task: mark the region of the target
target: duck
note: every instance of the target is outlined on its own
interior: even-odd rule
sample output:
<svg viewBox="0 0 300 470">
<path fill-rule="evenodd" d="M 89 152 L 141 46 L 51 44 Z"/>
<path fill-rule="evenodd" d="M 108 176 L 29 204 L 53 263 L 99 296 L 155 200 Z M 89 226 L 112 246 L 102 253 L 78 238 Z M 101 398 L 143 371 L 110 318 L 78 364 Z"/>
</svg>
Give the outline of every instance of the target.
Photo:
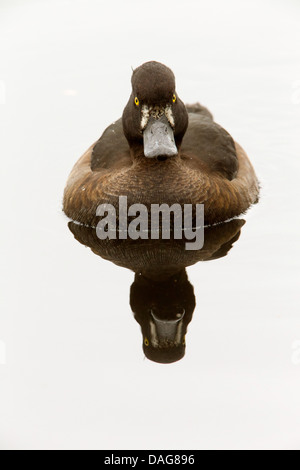
<svg viewBox="0 0 300 470">
<path fill-rule="evenodd" d="M 169 364 L 180 360 L 185 356 L 188 327 L 192 320 L 196 304 L 196 300 L 193 286 L 188 278 L 187 268 L 200 262 L 213 261 L 227 256 L 233 247 L 239 239 L 245 220 L 236 218 L 229 221 L 204 228 L 204 246 L 198 250 L 185 250 L 185 240 L 179 239 L 121 239 L 99 239 L 96 228 L 70 221 L 67 226 L 77 242 L 91 250 L 93 254 L 117 266 L 131 271 L 135 276 L 130 288 L 129 302 L 134 318 L 140 325 L 142 336 L 142 347 L 145 357 L 149 360 L 163 364 Z M 117 294 L 119 288 L 118 284 L 112 278 L 112 289 Z M 112 343 L 112 347 L 122 353 L 118 343 Z M 106 310 L 108 315 L 116 314 L 113 310 L 109 311 L 109 302 Z M 124 334 L 123 345 L 129 344 L 129 340 Z"/>
<path fill-rule="evenodd" d="M 131 78 L 132 91 L 121 118 L 109 125 L 98 140 L 91 145 L 74 166 L 67 180 L 63 198 L 63 210 L 69 219 L 90 226 L 95 226 L 99 220 L 96 208 L 101 204 L 111 204 L 116 207 L 120 196 L 127 196 L 128 204 L 140 203 L 150 208 L 151 204 L 204 204 L 204 217 L 205 225 L 211 225 L 229 220 L 246 212 L 259 199 L 259 183 L 254 169 L 245 151 L 231 136 L 225 129 L 215 122 L 210 111 L 199 103 L 185 105 L 177 93 L 174 74 L 170 68 L 160 62 L 149 61 L 134 69 Z"/>
</svg>

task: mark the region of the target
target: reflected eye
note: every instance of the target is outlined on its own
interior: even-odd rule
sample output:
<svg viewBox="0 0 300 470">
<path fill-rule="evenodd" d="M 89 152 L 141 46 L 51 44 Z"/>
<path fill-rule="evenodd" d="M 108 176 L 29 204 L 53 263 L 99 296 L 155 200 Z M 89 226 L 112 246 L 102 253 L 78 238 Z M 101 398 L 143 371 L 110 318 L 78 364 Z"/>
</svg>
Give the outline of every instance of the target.
<svg viewBox="0 0 300 470">
<path fill-rule="evenodd" d="M 174 93 L 172 99 L 173 103 L 177 102 L 176 101 L 176 96 Z"/>
<path fill-rule="evenodd" d="M 139 101 L 137 97 L 135 97 L 134 101 L 136 106 L 139 106 Z"/>
<path fill-rule="evenodd" d="M 144 342 L 145 346 L 149 346 L 149 341 L 146 336 L 144 339 Z"/>
</svg>

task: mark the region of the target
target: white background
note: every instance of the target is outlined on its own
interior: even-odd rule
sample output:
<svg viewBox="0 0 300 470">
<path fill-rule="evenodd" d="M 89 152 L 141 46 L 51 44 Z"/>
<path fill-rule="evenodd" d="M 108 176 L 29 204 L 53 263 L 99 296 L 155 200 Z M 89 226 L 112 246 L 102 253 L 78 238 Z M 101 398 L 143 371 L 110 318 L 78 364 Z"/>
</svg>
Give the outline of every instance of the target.
<svg viewBox="0 0 300 470">
<path fill-rule="evenodd" d="M 128 449 L 193 449 L 300 448 L 300 406 L 299 239 L 300 3 L 296 1 L 183 1 L 0 0 L 0 65 L 1 243 L 0 392 L 0 448 L 5 449 Z M 77 159 L 101 134 L 105 127 L 120 116 L 129 96 L 131 69 L 148 60 L 158 60 L 171 67 L 176 77 L 178 94 L 186 103 L 200 101 L 248 152 L 262 184 L 261 203 L 249 212 L 241 237 L 227 257 L 210 263 L 200 263 L 188 269 L 189 278 L 195 289 L 197 304 L 187 335 L 187 350 L 183 361 L 169 365 L 159 365 L 143 358 L 141 330 L 133 318 L 129 304 L 129 290 L 134 274 L 101 259 L 73 239 L 61 210 L 63 188 L 69 171 Z"/>
</svg>

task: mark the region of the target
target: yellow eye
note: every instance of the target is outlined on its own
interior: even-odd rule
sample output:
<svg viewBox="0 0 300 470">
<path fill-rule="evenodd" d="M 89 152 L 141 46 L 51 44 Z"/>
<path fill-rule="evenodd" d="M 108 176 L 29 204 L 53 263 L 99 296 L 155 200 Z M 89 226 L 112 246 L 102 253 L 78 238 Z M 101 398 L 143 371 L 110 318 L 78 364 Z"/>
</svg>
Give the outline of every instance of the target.
<svg viewBox="0 0 300 470">
<path fill-rule="evenodd" d="M 177 102 L 176 101 L 176 96 L 174 93 L 172 99 L 173 103 Z"/>
<path fill-rule="evenodd" d="M 136 106 L 139 106 L 139 101 L 137 97 L 136 96 L 134 101 Z"/>
<path fill-rule="evenodd" d="M 149 341 L 146 336 L 144 339 L 144 342 L 145 346 L 149 346 Z"/>
<path fill-rule="evenodd" d="M 185 345 L 185 335 L 182 341 L 182 345 Z"/>
</svg>

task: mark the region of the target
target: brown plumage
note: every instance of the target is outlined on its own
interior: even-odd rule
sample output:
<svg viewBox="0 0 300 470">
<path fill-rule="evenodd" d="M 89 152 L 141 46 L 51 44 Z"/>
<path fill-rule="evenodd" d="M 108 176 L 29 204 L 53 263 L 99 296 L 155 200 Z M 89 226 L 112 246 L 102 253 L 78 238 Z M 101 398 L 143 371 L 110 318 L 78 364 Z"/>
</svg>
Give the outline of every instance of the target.
<svg viewBox="0 0 300 470">
<path fill-rule="evenodd" d="M 64 194 L 63 210 L 70 219 L 86 224 L 95 225 L 100 218 L 95 215 L 98 204 L 109 203 L 118 206 L 118 196 L 128 196 L 128 205 L 135 203 L 143 203 L 149 208 L 154 203 L 204 204 L 205 224 L 212 224 L 227 220 L 244 212 L 258 199 L 259 185 L 253 168 L 245 152 L 224 129 L 214 122 L 210 113 L 207 109 L 198 104 L 185 106 L 176 93 L 174 75 L 167 67 L 156 62 L 149 62 L 134 70 L 132 78 L 132 93 L 121 118 L 106 129 L 100 139 L 88 149 L 75 165 L 68 179 Z M 149 109 L 170 109 L 174 122 L 172 128 L 178 154 L 170 157 L 160 155 L 155 158 L 146 158 L 144 154 L 142 120 L 143 106 Z M 139 101 L 138 106 L 135 100 L 136 96 Z"/>
</svg>

